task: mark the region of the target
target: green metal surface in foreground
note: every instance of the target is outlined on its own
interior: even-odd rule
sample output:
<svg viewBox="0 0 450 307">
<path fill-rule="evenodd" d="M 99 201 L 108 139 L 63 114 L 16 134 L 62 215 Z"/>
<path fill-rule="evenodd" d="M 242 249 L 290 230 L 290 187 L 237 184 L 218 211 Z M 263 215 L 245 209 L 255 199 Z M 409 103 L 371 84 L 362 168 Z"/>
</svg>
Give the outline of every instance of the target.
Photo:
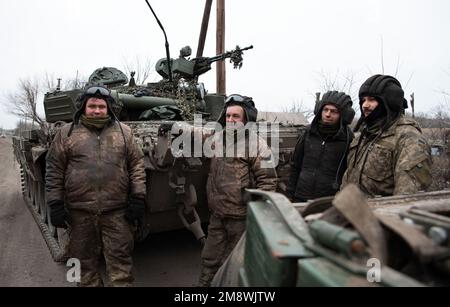
<svg viewBox="0 0 450 307">
<path fill-rule="evenodd" d="M 327 241 L 339 241 L 336 237 L 319 240 L 323 234 L 330 232 L 328 224 L 322 221 L 318 221 L 301 230 L 308 234 L 301 236 L 293 231 L 292 226 L 296 224 L 300 225 L 305 222 L 297 211 L 287 211 L 281 215 L 283 198 L 277 199 L 272 194 L 272 201 L 280 203 L 275 204 L 267 199 L 250 202 L 248 206 L 246 238 L 243 264 L 237 272 L 240 286 L 261 287 L 345 287 L 391 286 L 410 287 L 424 286 L 422 283 L 387 266 L 379 264 L 378 279 L 373 280 L 373 269 L 369 256 L 350 254 L 348 248 L 331 248 L 327 246 L 337 247 Z M 314 242 L 305 241 L 312 229 L 316 232 Z M 352 242 L 355 236 L 351 235 L 347 241 Z M 352 231 L 344 230 L 351 234 L 357 234 Z M 334 226 L 337 230 L 341 227 Z M 342 234 L 343 230 L 337 233 Z M 329 244 L 322 245 L 324 242 Z"/>
<path fill-rule="evenodd" d="M 300 242 L 284 222 L 276 208 L 267 202 L 251 202 L 248 207 L 246 248 L 244 258 L 244 265 L 245 271 L 241 271 L 240 275 L 241 285 L 247 285 L 261 287 L 295 286 L 295 282 L 297 273 L 297 259 L 302 258 L 311 257 L 312 255 Z"/>
<path fill-rule="evenodd" d="M 301 287 L 361 287 L 376 286 L 379 284 L 373 283 L 369 283 L 366 278 L 351 273 L 345 270 L 323 258 L 314 258 L 312 259 L 303 259 L 298 261 L 298 274 L 296 286 Z"/>
<path fill-rule="evenodd" d="M 388 267 L 381 268 L 379 275 L 379 280 L 375 279 L 371 272 L 372 266 L 366 266 L 367 271 L 367 275 L 356 274 L 340 266 L 325 258 L 317 257 L 318 258 L 300 259 L 298 263 L 297 287 L 423 287 L 425 285 Z M 368 276 L 374 279 L 372 282 L 369 281 Z"/>
</svg>

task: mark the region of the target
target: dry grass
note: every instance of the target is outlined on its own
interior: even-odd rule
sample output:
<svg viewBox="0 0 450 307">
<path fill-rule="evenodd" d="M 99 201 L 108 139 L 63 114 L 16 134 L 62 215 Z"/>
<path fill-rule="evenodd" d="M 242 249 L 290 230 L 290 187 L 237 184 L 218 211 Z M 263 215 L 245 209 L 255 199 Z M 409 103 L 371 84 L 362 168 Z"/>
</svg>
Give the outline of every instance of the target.
<svg viewBox="0 0 450 307">
<path fill-rule="evenodd" d="M 433 156 L 432 176 L 433 180 L 429 190 L 434 191 L 446 189 L 450 189 L 450 155 L 444 155 L 442 156 Z"/>
</svg>

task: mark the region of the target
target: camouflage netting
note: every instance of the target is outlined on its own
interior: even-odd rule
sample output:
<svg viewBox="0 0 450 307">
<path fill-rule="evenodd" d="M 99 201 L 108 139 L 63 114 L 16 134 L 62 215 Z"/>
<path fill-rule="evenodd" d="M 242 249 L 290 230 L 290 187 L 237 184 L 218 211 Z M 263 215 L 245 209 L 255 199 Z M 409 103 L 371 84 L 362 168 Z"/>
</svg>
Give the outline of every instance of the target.
<svg viewBox="0 0 450 307">
<path fill-rule="evenodd" d="M 181 115 L 184 120 L 190 121 L 194 120 L 194 114 L 196 113 L 196 109 L 197 99 L 195 91 L 193 90 L 186 91 L 178 89 L 177 96 L 178 102 L 179 100 L 178 106 L 181 111 Z M 195 90 L 195 84 L 192 82 L 189 83 L 189 88 L 194 88 Z"/>
</svg>

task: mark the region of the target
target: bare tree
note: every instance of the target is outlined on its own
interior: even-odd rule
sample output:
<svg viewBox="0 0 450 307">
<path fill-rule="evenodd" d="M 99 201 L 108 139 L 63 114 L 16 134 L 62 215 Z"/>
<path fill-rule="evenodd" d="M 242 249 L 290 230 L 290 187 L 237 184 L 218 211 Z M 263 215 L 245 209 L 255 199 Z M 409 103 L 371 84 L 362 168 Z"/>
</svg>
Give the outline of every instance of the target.
<svg viewBox="0 0 450 307">
<path fill-rule="evenodd" d="M 431 112 L 424 113 L 420 112 L 416 113 L 415 120 L 421 127 L 424 135 L 432 148 L 433 160 L 432 169 L 431 167 L 433 181 L 429 189 L 431 191 L 446 189 L 450 188 L 450 108 L 449 101 L 447 101 L 430 110 Z M 408 117 L 411 114 L 407 114 Z"/>
<path fill-rule="evenodd" d="M 355 79 L 355 74 L 350 70 L 343 74 L 338 71 L 335 74 L 327 73 L 323 71 L 319 72 L 319 82 L 321 85 L 319 89 L 323 93 L 315 93 L 314 95 L 316 103 L 320 99 L 320 95 L 329 91 L 336 91 L 343 92 L 347 94 L 352 98 L 353 104 L 353 108 L 357 114 L 360 112 L 359 105 L 358 100 L 359 102 L 358 92 L 359 88 L 357 85 L 358 80 Z M 357 120 L 357 118 L 354 119 Z"/>
<path fill-rule="evenodd" d="M 86 83 L 87 78 L 84 76 L 80 76 L 79 72 L 77 69 L 75 77 L 67 80 L 64 84 L 63 89 L 67 90 L 80 89 L 84 87 Z"/>
<path fill-rule="evenodd" d="M 50 74 L 46 73 L 43 79 L 42 83 L 42 87 L 44 92 L 53 91 L 58 88 L 61 90 L 67 90 L 80 89 L 84 87 L 88 78 L 79 74 L 79 72 L 77 69 L 75 77 L 64 80 L 63 78 L 56 78 L 54 73 Z"/>
<path fill-rule="evenodd" d="M 384 46 L 384 39 L 382 35 L 380 37 L 380 48 L 381 68 L 381 72 L 384 76 L 384 74 L 389 74 L 393 76 L 398 79 L 399 78 L 398 76 L 402 65 L 400 56 L 397 56 L 397 60 L 396 65 L 394 70 L 392 70 L 392 73 L 386 73 L 385 65 Z M 402 82 L 403 86 L 403 88 L 406 92 L 407 87 L 408 89 L 409 84 L 412 79 L 414 75 L 414 70 L 409 76 L 406 83 Z M 369 69 L 368 68 L 369 74 L 373 74 L 371 70 Z"/>
<path fill-rule="evenodd" d="M 24 79 L 20 79 L 17 91 L 8 93 L 6 97 L 6 107 L 9 113 L 18 117 L 26 121 L 29 121 L 33 124 L 38 124 L 41 128 L 45 128 L 46 124 L 44 119 L 38 114 L 37 109 L 38 99 L 40 87 L 38 80 Z"/>
<path fill-rule="evenodd" d="M 47 91 L 51 91 L 55 89 L 56 89 L 57 86 L 56 79 L 53 73 L 51 74 L 50 74 L 46 72 L 44 76 L 44 78 L 42 82 L 43 89 Z"/>
<path fill-rule="evenodd" d="M 433 157 L 433 163 L 432 172 L 433 182 L 431 188 L 433 190 L 450 189 L 450 115 L 448 101 L 446 103 L 442 103 L 433 109 L 432 113 L 433 119 L 434 129 L 424 129 L 429 131 L 427 137 L 432 147 L 438 148 L 439 153 Z"/>
<path fill-rule="evenodd" d="M 6 94 L 3 101 L 4 106 L 9 113 L 20 118 L 19 126 L 22 128 L 27 127 L 32 127 L 33 129 L 37 126 L 42 129 L 46 129 L 46 121 L 37 111 L 39 103 L 40 93 L 45 92 L 53 91 L 57 88 L 64 90 L 69 90 L 82 88 L 85 84 L 85 78 L 80 76 L 78 70 L 75 77 L 66 81 L 62 86 L 60 82 L 62 79 L 57 79 L 54 74 L 45 73 L 44 77 L 40 80 L 27 78 L 28 79 L 20 79 L 18 86 L 16 91 L 12 91 Z"/>
<path fill-rule="evenodd" d="M 302 113 L 307 119 L 313 117 L 314 115 L 314 110 L 305 105 L 303 101 L 294 100 L 290 106 L 288 107 L 284 107 L 282 108 L 282 112 L 293 113 Z"/>
<path fill-rule="evenodd" d="M 448 140 L 446 138 L 445 132 L 449 127 L 450 129 L 450 115 L 448 101 L 446 103 L 442 103 L 435 107 L 432 111 L 432 115 L 434 120 L 435 128 L 437 128 L 441 137 L 441 139 L 445 144 Z"/>
<path fill-rule="evenodd" d="M 445 89 L 441 89 L 439 92 L 443 94 L 446 98 L 447 103 L 448 102 L 448 98 L 450 98 L 450 90 Z M 448 75 L 449 77 L 450 75 L 450 67 L 443 71 Z M 450 103 L 449 106 L 450 108 Z"/>
<path fill-rule="evenodd" d="M 136 56 L 133 62 L 126 59 L 124 59 L 124 61 L 125 71 L 127 76 L 131 76 L 134 71 L 134 77 L 136 84 L 140 85 L 145 83 L 150 76 L 152 71 L 152 66 L 153 68 L 152 62 L 148 58 L 143 62 Z"/>
<path fill-rule="evenodd" d="M 27 131 L 32 130 L 39 128 L 39 126 L 28 121 L 29 120 L 20 119 L 19 122 L 16 123 L 16 128 L 13 129 L 13 134 L 17 136 L 20 136 L 23 131 Z"/>
<path fill-rule="evenodd" d="M 348 71 L 343 74 L 338 71 L 335 74 L 327 73 L 323 71 L 319 72 L 319 81 L 321 85 L 320 90 L 324 93 L 328 91 L 336 91 L 345 92 L 353 98 L 357 95 L 357 90 L 355 87 L 356 83 L 353 71 Z"/>
<path fill-rule="evenodd" d="M 419 123 L 419 125 L 423 128 L 442 129 L 446 129 L 450 128 L 450 112 L 449 105 L 445 103 L 441 103 L 441 104 L 432 109 L 432 111 L 427 113 L 420 112 L 416 113 L 414 120 Z M 411 114 L 407 112 L 407 116 L 411 116 Z"/>
</svg>

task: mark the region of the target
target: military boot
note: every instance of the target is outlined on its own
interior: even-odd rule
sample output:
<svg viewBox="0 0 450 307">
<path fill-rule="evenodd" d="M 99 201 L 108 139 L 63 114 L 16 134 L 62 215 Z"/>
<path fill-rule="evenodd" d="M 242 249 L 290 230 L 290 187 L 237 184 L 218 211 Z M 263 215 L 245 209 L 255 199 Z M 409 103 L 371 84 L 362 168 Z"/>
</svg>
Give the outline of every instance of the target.
<svg viewBox="0 0 450 307">
<path fill-rule="evenodd" d="M 202 267 L 201 273 L 199 278 L 198 287 L 210 287 L 212 281 L 217 271 L 218 270 L 206 267 Z"/>
</svg>

